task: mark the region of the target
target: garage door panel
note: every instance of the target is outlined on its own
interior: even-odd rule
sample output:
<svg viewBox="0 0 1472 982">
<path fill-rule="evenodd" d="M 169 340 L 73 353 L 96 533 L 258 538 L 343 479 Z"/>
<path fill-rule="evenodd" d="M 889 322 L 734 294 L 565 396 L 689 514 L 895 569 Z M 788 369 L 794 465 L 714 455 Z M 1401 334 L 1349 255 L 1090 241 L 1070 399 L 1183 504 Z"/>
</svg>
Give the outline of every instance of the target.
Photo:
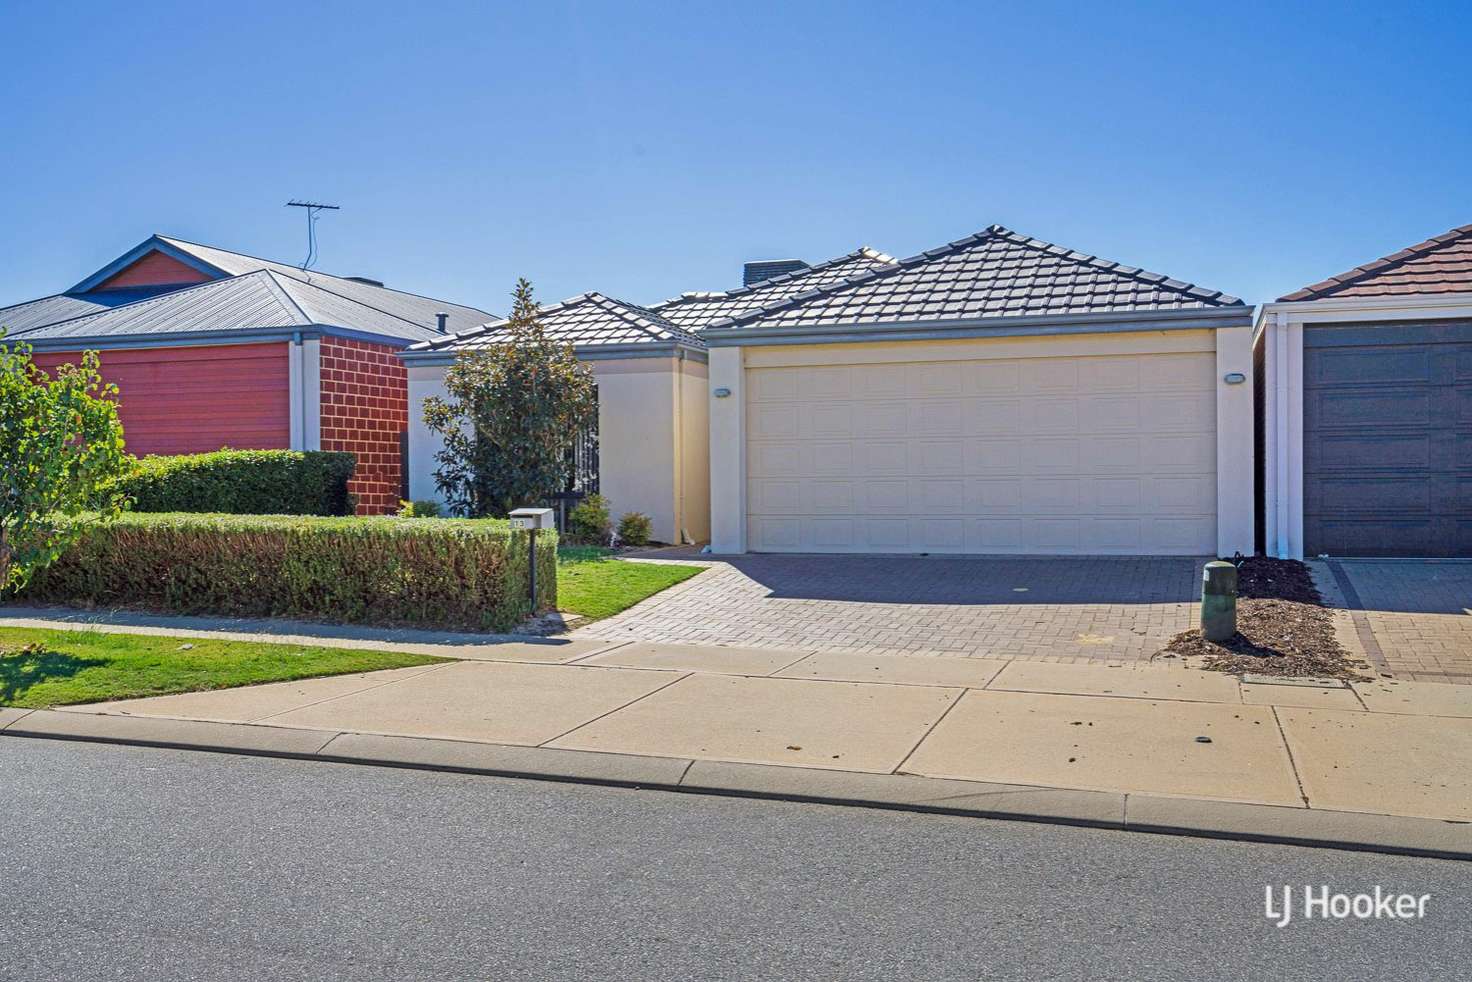
<svg viewBox="0 0 1472 982">
<path fill-rule="evenodd" d="M 1472 543 L 1464 530 L 1472 521 L 1472 321 L 1350 326 L 1311 327 L 1304 332 L 1304 537 L 1306 553 L 1340 555 L 1472 556 Z"/>
<path fill-rule="evenodd" d="M 1413 389 L 1385 389 L 1368 386 L 1350 385 L 1330 389 L 1316 389 L 1305 404 L 1305 419 L 1307 424 L 1318 429 L 1353 428 L 1365 421 L 1372 421 L 1377 427 L 1402 426 L 1426 427 L 1432 420 L 1432 396 L 1429 388 Z"/>
<path fill-rule="evenodd" d="M 1384 384 L 1411 382 L 1429 382 L 1431 369 L 1429 348 L 1397 347 L 1390 345 L 1377 345 L 1372 347 L 1354 348 L 1329 348 L 1318 351 L 1313 359 L 1305 364 L 1305 385 L 1331 385 L 1347 383 L 1351 385 Z"/>
<path fill-rule="evenodd" d="M 758 551 L 901 551 L 1051 553 L 1210 553 L 1215 547 L 1215 354 L 1199 352 L 1181 354 L 1009 359 L 831 367 L 752 368 L 748 375 L 748 547 Z"/>
<path fill-rule="evenodd" d="M 1215 443 L 1204 443 L 1199 434 L 1162 434 L 1140 439 L 1140 468 L 1153 472 L 1198 474 L 1209 468 L 1214 474 L 1215 462 Z"/>
<path fill-rule="evenodd" d="M 964 421 L 969 415 L 966 410 L 966 403 L 962 400 L 931 400 L 911 402 L 911 435 L 924 437 L 962 436 L 965 431 Z"/>
<path fill-rule="evenodd" d="M 1305 446 L 1306 466 L 1327 477 L 1331 471 L 1346 469 L 1362 471 L 1368 468 L 1390 469 L 1411 468 L 1423 470 L 1431 466 L 1433 457 L 1431 434 L 1424 432 L 1418 433 L 1373 433 L 1345 435 L 1320 434 L 1311 444 Z"/>
</svg>

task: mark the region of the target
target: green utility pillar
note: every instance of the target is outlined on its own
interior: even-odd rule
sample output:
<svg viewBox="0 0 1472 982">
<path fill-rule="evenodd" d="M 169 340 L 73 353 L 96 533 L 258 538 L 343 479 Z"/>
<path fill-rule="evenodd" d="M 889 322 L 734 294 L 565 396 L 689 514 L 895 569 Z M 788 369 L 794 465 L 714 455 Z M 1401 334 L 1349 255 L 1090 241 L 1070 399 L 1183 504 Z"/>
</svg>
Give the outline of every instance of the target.
<svg viewBox="0 0 1472 982">
<path fill-rule="evenodd" d="M 1201 603 L 1201 631 L 1206 640 L 1223 643 L 1237 632 L 1237 605 L 1238 571 L 1233 563 L 1219 560 L 1206 563 L 1204 568 Z"/>
</svg>

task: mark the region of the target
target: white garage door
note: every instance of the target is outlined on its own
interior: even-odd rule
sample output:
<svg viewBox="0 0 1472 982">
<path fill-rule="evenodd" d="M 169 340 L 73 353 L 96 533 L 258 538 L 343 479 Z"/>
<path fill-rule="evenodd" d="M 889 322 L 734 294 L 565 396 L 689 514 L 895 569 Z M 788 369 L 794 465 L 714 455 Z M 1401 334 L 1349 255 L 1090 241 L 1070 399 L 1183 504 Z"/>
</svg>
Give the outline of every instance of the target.
<svg viewBox="0 0 1472 982">
<path fill-rule="evenodd" d="M 772 552 L 930 552 L 1122 554 L 1212 554 L 1216 544 L 1215 354 L 1194 352 L 763 368 L 747 370 L 748 549 Z"/>
</svg>

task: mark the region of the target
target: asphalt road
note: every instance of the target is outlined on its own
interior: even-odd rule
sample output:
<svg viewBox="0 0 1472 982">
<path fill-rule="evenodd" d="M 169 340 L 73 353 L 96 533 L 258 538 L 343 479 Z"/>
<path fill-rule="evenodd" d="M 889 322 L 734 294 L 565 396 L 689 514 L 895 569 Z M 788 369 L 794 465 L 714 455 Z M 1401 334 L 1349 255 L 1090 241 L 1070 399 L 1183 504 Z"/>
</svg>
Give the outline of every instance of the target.
<svg viewBox="0 0 1472 982">
<path fill-rule="evenodd" d="M 1244 977 L 1418 979 L 1465 977 L 1472 943 L 1472 864 L 1037 825 L 416 772 L 335 764 L 3 738 L 0 747 L 0 979 L 437 979 L 1191 979 Z M 1421 922 L 1301 921 L 1276 929 L 1263 916 L 1265 884 L 1325 884 L 1352 894 L 1375 887 L 1433 895 Z"/>
</svg>

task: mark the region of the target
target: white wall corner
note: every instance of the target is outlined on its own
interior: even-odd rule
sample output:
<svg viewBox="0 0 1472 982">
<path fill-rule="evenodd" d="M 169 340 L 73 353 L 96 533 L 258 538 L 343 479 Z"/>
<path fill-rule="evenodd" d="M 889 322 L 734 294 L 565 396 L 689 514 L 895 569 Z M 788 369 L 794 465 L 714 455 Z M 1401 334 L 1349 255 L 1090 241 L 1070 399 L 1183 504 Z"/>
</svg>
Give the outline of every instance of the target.
<svg viewBox="0 0 1472 982">
<path fill-rule="evenodd" d="M 430 396 L 446 397 L 447 393 L 445 382 L 446 366 L 411 366 L 408 370 L 408 403 L 409 417 L 408 460 L 403 464 L 408 470 L 410 499 L 415 500 L 433 500 L 446 504 L 434 481 L 435 457 L 443 447 L 443 439 L 424 423 L 423 402 Z"/>
<path fill-rule="evenodd" d="M 1229 557 L 1238 552 L 1253 555 L 1255 502 L 1253 371 L 1250 326 L 1217 329 L 1216 334 L 1217 491 L 1217 555 Z M 1225 377 L 1240 374 L 1246 381 L 1229 383 Z"/>
<path fill-rule="evenodd" d="M 1303 479 L 1304 457 L 1303 429 L 1304 389 L 1304 345 L 1303 324 L 1295 319 L 1289 319 L 1284 331 L 1286 344 L 1284 410 L 1286 429 L 1286 498 L 1280 505 L 1280 511 L 1286 520 L 1288 552 L 1290 558 L 1304 559 L 1304 494 Z"/>
<path fill-rule="evenodd" d="M 307 339 L 302 344 L 302 369 L 303 385 L 302 425 L 303 449 L 315 451 L 321 449 L 321 339 Z"/>
<path fill-rule="evenodd" d="M 744 347 L 716 347 L 709 351 L 709 391 L 711 551 L 720 554 L 740 554 L 746 551 L 747 539 L 745 390 Z"/>
</svg>

